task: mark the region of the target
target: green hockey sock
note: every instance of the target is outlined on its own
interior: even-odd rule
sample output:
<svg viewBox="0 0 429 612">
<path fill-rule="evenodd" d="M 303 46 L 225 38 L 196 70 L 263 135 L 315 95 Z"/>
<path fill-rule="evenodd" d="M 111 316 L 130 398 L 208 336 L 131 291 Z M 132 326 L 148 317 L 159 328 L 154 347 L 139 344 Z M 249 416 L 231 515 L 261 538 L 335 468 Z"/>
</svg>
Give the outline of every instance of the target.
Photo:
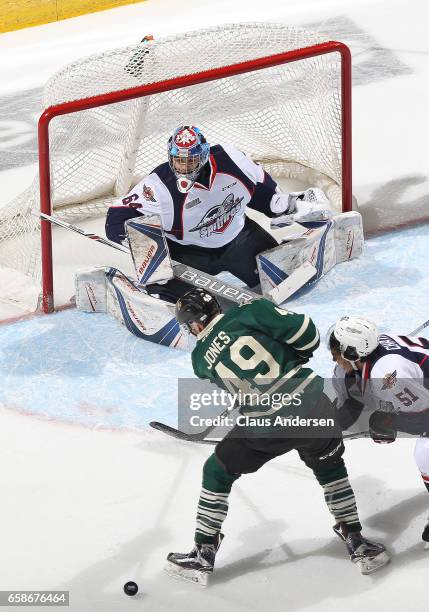
<svg viewBox="0 0 429 612">
<path fill-rule="evenodd" d="M 228 497 L 233 483 L 240 475 L 229 475 L 223 468 L 213 453 L 205 463 L 203 470 L 203 481 L 198 505 L 196 523 L 195 542 L 198 544 L 209 543 L 213 543 L 217 535 L 221 530 L 222 524 L 227 515 L 228 507 Z"/>
<path fill-rule="evenodd" d="M 337 523 L 344 523 L 347 527 L 348 531 L 360 531 L 362 527 L 359 520 L 356 502 L 354 493 L 349 481 L 347 471 L 344 463 L 328 470 L 320 471 L 315 470 L 315 475 L 324 490 L 325 501 L 329 510 L 334 517 Z"/>
</svg>

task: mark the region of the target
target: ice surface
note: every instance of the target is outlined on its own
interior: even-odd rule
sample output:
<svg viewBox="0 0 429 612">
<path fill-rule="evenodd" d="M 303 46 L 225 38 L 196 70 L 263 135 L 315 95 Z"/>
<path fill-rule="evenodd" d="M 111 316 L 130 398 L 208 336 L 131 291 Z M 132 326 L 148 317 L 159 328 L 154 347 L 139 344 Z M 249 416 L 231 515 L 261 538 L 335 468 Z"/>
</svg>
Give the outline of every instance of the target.
<svg viewBox="0 0 429 612">
<path fill-rule="evenodd" d="M 3 372 L 0 399 L 6 406 L 12 404 L 30 412 L 72 422 L 78 421 L 85 425 L 112 428 L 145 428 L 149 420 L 165 420 L 174 425 L 177 413 L 177 378 L 193 377 L 189 354 L 140 340 L 132 335 L 120 324 L 106 315 L 67 310 L 53 315 L 37 317 L 0 328 L 0 368 Z M 367 239 L 363 257 L 337 266 L 311 288 L 302 291 L 284 305 L 289 309 L 310 314 L 317 325 L 323 339 L 330 325 L 343 314 L 363 314 L 377 322 L 381 330 L 407 334 L 429 318 L 428 301 L 425 297 L 429 267 L 426 255 L 429 242 L 429 224 Z M 330 376 L 332 367 L 329 351 L 323 345 L 315 354 L 311 365 L 323 376 Z"/>
<path fill-rule="evenodd" d="M 425 611 L 429 553 L 422 550 L 420 536 L 429 508 L 428 498 L 412 458 L 413 441 L 404 439 L 383 448 L 363 439 L 347 443 L 346 459 L 367 534 L 385 541 L 392 554 L 392 564 L 375 575 L 363 578 L 347 559 L 343 546 L 330 530 L 331 520 L 316 482 L 294 452 L 235 483 L 213 586 L 205 590 L 170 580 L 161 569 L 168 551 L 185 551 L 191 546 L 202 465 L 211 448 L 177 442 L 146 427 L 153 418 L 175 425 L 177 378 L 192 375 L 189 354 L 142 342 L 105 315 L 86 314 L 70 310 L 50 316 L 36 317 L 0 327 L 0 423 L 2 546 L 0 589 L 70 589 L 72 610 L 77 612 L 144 611 L 256 611 Z M 429 202 L 427 171 L 428 46 L 427 37 L 428 6 L 416 0 L 345 1 L 285 3 L 265 0 L 263 12 L 257 0 L 218 0 L 214 9 L 211 0 L 156 0 L 0 36 L 0 52 L 9 59 L 0 69 L 2 84 L 0 148 L 3 203 L 29 183 L 36 158 L 34 132 L 38 92 L 52 72 L 77 56 L 135 42 L 148 32 L 157 36 L 223 22 L 266 19 L 313 27 L 351 43 L 354 63 L 354 188 L 367 224 L 375 228 L 425 217 Z M 427 295 L 429 224 L 368 239 L 363 258 L 337 266 L 312 289 L 301 293 L 288 303 L 289 308 L 312 315 L 323 336 L 330 324 L 343 313 L 363 313 L 377 321 L 382 329 L 407 333 L 429 317 L 429 300 Z M 88 252 L 78 236 L 73 248 L 63 232 L 57 231 L 56 249 L 68 265 L 56 269 L 56 285 L 63 301 L 69 300 L 74 265 L 84 266 L 98 258 L 100 251 Z M 332 363 L 323 345 L 311 363 L 318 373 L 329 376 Z M 137 600 L 124 596 L 121 585 L 133 578 L 141 588 Z M 121 265 L 107 249 L 102 251 L 105 263 Z"/>
</svg>

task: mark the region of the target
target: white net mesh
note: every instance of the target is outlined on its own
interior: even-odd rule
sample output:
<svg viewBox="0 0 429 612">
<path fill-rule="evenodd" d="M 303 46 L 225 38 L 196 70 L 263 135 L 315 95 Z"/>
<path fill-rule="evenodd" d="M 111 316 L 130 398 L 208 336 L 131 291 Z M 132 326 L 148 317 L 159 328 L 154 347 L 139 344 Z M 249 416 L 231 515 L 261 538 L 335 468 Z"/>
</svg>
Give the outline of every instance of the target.
<svg viewBox="0 0 429 612">
<path fill-rule="evenodd" d="M 341 77 L 339 53 L 331 53 L 170 91 L 147 97 L 76 112 L 53 119 L 50 126 L 51 192 L 54 213 L 69 220 L 104 213 L 112 198 L 125 193 L 143 176 L 166 159 L 166 143 L 173 129 L 182 124 L 198 124 L 210 143 L 231 142 L 265 167 L 275 177 L 293 176 L 325 190 L 334 206 L 341 207 Z M 147 84 L 322 43 L 325 39 L 316 34 L 278 24 L 249 23 L 214 27 L 111 51 L 80 60 L 59 71 L 46 85 L 43 104 L 45 108 L 61 103 Z M 39 280 L 40 276 L 39 222 L 29 211 L 39 208 L 38 181 L 37 177 L 33 185 L 0 212 L 0 266 L 15 267 Z"/>
</svg>

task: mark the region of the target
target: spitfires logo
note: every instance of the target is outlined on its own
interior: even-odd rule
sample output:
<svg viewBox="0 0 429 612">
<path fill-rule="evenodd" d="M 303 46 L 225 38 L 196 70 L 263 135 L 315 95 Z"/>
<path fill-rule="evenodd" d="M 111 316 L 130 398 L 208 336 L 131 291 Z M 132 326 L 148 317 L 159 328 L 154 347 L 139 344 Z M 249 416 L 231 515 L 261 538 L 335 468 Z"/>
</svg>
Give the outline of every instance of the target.
<svg viewBox="0 0 429 612">
<path fill-rule="evenodd" d="M 179 131 L 175 138 L 175 144 L 180 148 L 190 148 L 197 144 L 198 140 L 195 132 L 192 129 L 186 128 Z"/>
<path fill-rule="evenodd" d="M 233 194 L 229 194 L 221 205 L 218 205 L 210 209 L 196 226 L 188 231 L 193 232 L 199 231 L 200 237 L 207 237 L 214 233 L 219 234 L 224 232 L 228 228 L 236 214 L 240 210 L 243 197 L 235 199 Z"/>
<path fill-rule="evenodd" d="M 381 388 L 383 390 L 389 389 L 395 386 L 395 385 L 397 381 L 397 371 L 395 370 L 394 372 L 385 374 L 383 378 L 383 384 Z"/>
<path fill-rule="evenodd" d="M 147 200 L 152 202 L 156 202 L 155 196 L 154 195 L 154 191 L 149 187 L 144 184 L 143 185 L 143 197 Z"/>
</svg>

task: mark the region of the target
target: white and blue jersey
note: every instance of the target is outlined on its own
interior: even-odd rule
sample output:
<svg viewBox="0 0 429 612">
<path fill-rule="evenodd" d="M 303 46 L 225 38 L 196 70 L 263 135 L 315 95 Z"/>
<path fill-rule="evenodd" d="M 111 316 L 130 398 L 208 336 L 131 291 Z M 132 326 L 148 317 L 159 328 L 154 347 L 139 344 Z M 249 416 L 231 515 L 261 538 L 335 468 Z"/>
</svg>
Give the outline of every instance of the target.
<svg viewBox="0 0 429 612">
<path fill-rule="evenodd" d="M 384 334 L 379 337 L 379 346 L 365 361 L 362 372 L 358 371 L 348 374 L 337 364 L 334 371 L 334 384 L 339 400 L 339 417 L 343 430 L 355 425 L 357 432 L 369 427 L 359 425 L 361 414 L 364 422 L 369 414 L 376 410 L 396 412 L 395 426 L 398 431 L 420 436 L 416 442 L 414 458 L 429 492 L 429 339 Z"/>
<path fill-rule="evenodd" d="M 159 166 L 143 179 L 124 197 L 116 201 L 109 209 L 106 221 L 106 235 L 110 239 L 120 243 L 125 237 L 124 225 L 126 220 L 144 214 L 159 214 L 167 238 L 183 245 L 192 245 L 207 248 L 219 248 L 231 242 L 244 228 L 246 206 L 251 207 L 269 216 L 275 216 L 270 207 L 271 200 L 276 191 L 277 184 L 259 165 L 233 146 L 227 144 L 211 146 L 209 160 L 198 179 L 187 193 L 181 193 L 177 187 L 177 178 L 167 162 Z"/>
<path fill-rule="evenodd" d="M 334 370 L 334 386 L 338 398 L 342 421 L 348 428 L 360 415 L 362 409 L 372 412 L 378 410 L 397 413 L 397 430 L 417 434 L 429 431 L 429 340 L 410 336 L 382 334 L 379 339 L 379 346 L 365 361 L 362 371 L 357 370 L 348 374 L 337 364 Z M 357 410 L 357 403 L 361 408 Z"/>
</svg>

